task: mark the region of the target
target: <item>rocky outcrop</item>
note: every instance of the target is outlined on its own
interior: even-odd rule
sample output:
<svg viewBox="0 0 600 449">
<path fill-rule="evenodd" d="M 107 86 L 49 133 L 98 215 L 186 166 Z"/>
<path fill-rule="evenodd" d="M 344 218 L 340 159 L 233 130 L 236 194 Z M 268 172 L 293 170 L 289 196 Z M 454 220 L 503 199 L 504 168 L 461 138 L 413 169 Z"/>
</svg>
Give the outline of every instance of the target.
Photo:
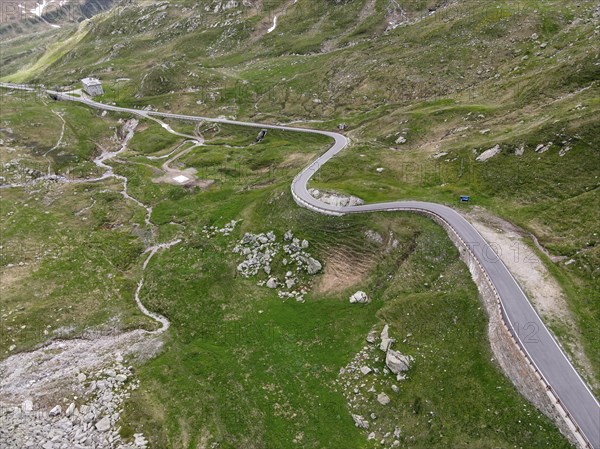
<svg viewBox="0 0 600 449">
<path fill-rule="evenodd" d="M 351 304 L 356 304 L 354 303 L 362 304 L 366 304 L 370 302 L 370 299 L 367 294 L 363 291 L 357 291 L 357 292 L 350 296 L 349 300 Z"/>
<path fill-rule="evenodd" d="M 525 150 L 525 146 L 526 145 L 522 144 L 517 148 L 515 150 L 515 155 L 518 156 L 522 156 L 524 154 Z"/>
<path fill-rule="evenodd" d="M 310 275 L 314 275 L 318 273 L 322 268 L 322 267 L 321 263 L 317 260 L 311 257 L 309 257 L 304 259 L 305 262 L 307 266 L 307 270 Z"/>
<path fill-rule="evenodd" d="M 549 142 L 548 144 L 540 144 L 535 148 L 535 152 L 538 153 L 543 153 L 547 151 L 553 144 L 553 142 Z"/>
<path fill-rule="evenodd" d="M 313 188 L 308 191 L 313 197 L 327 204 L 340 207 L 354 206 L 364 204 L 363 200 L 357 197 L 353 196 L 345 196 L 340 194 L 334 193 L 323 192 Z"/>
<path fill-rule="evenodd" d="M 277 288 L 277 282 L 276 278 L 270 277 L 272 278 L 269 278 L 266 284 L 267 287 L 273 289 Z"/>
<path fill-rule="evenodd" d="M 482 162 L 487 161 L 501 152 L 501 148 L 500 145 L 495 145 L 495 146 L 485 151 L 476 158 L 477 161 Z"/>
<path fill-rule="evenodd" d="M 203 235 L 208 238 L 213 238 L 219 234 L 225 236 L 229 236 L 234 230 L 237 224 L 243 220 L 232 220 L 227 223 L 221 228 L 214 226 L 204 226 L 202 230 Z"/>
<path fill-rule="evenodd" d="M 413 360 L 412 357 L 404 355 L 397 351 L 388 348 L 385 361 L 386 365 L 392 373 L 397 374 L 397 375 L 409 370 L 411 364 Z"/>
<path fill-rule="evenodd" d="M 356 427 L 367 429 L 369 428 L 369 422 L 363 417 L 362 416 L 353 414 L 352 417 L 355 423 Z"/>
<path fill-rule="evenodd" d="M 400 446 L 400 429 L 396 424 L 396 419 L 390 420 L 388 414 L 395 411 L 385 411 L 390 403 L 391 405 L 402 388 L 399 382 L 405 379 L 405 375 L 396 375 L 387 365 L 385 358 L 381 357 L 381 347 L 393 356 L 399 358 L 407 364 L 401 368 L 407 368 L 412 360 L 409 356 L 405 356 L 388 348 L 395 341 L 389 337 L 389 326 L 386 325 L 380 335 L 385 343 L 379 345 L 378 334 L 374 329 L 367 336 L 368 345 L 363 346 L 350 363 L 340 370 L 337 384 L 341 387 L 347 402 L 348 408 L 356 426 L 361 429 L 368 430 L 365 434 L 367 440 L 377 440 L 382 448 L 394 448 Z"/>
<path fill-rule="evenodd" d="M 381 342 L 380 343 L 380 349 L 385 352 L 395 341 L 395 340 L 389 337 L 389 326 L 386 324 L 383 329 L 380 335 Z"/>
<path fill-rule="evenodd" d="M 386 405 L 390 403 L 390 399 L 388 395 L 382 392 L 377 397 L 377 401 L 382 405 Z"/>
<path fill-rule="evenodd" d="M 365 230 L 365 236 L 367 240 L 373 243 L 380 245 L 384 243 L 384 240 L 381 234 L 380 234 L 375 231 L 371 230 L 367 230 L 366 232 Z"/>
</svg>

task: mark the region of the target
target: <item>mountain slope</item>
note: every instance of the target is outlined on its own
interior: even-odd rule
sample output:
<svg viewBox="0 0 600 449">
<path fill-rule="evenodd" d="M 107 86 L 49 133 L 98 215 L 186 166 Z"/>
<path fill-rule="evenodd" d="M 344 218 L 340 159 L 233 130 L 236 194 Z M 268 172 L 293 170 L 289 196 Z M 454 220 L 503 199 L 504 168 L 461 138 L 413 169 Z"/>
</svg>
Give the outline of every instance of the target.
<svg viewBox="0 0 600 449">
<path fill-rule="evenodd" d="M 562 288 L 569 306 L 567 317 L 543 316 L 595 391 L 600 392 L 600 302 L 599 196 L 600 172 L 600 8 L 595 2 L 525 1 L 467 1 L 333 0 L 124 2 L 81 23 L 50 30 L 44 22 L 28 26 L 20 22 L 5 26 L 0 58 L 3 79 L 49 85 L 64 89 L 80 88 L 79 79 L 91 75 L 101 78 L 106 92 L 99 100 L 140 108 L 268 122 L 311 122 L 311 126 L 335 130 L 342 122 L 353 144 L 321 170 L 312 187 L 337 190 L 369 201 L 420 199 L 452 204 L 467 211 L 483 208 L 521 227 Z M 167 257 L 154 271 L 155 280 L 165 270 L 173 280 L 163 285 L 150 283 L 153 308 L 170 316 L 181 333 L 175 336 L 172 351 L 147 367 L 143 374 L 151 392 L 137 394 L 129 419 L 152 428 L 155 423 L 167 421 L 167 428 L 156 435 L 153 443 L 167 447 L 201 447 L 205 431 L 224 438 L 231 444 L 276 441 L 292 428 L 300 432 L 300 423 L 282 424 L 284 412 L 264 434 L 248 413 L 259 410 L 258 422 L 266 422 L 270 410 L 259 385 L 270 385 L 271 375 L 252 371 L 252 382 L 244 378 L 243 361 L 219 346 L 217 333 L 209 343 L 188 330 L 200 323 L 207 328 L 224 317 L 219 298 L 230 297 L 232 309 L 254 284 L 221 287 L 224 274 L 211 271 L 200 280 Z M 152 200 L 162 227 L 236 217 L 232 209 L 264 227 L 274 222 L 283 233 L 288 222 L 303 223 L 275 192 L 262 191 L 271 181 L 232 187 L 198 194 L 145 186 L 149 167 L 121 169 L 133 176 L 136 193 Z M 472 294 L 468 285 L 442 290 L 460 306 L 419 291 L 430 259 L 406 262 L 401 258 L 383 261 L 373 278 L 379 293 L 400 307 L 384 312 L 398 321 L 423 301 L 417 320 L 450 307 L 457 312 L 436 317 L 438 327 L 460 315 L 477 313 L 461 300 Z M 486 414 L 473 403 L 465 421 L 453 422 L 456 411 L 446 392 L 427 411 L 446 410 L 430 437 L 417 431 L 422 422 L 417 412 L 404 418 L 424 448 L 488 442 L 492 431 L 499 433 L 497 446 L 518 444 L 505 421 L 492 430 L 480 418 Z M 242 168 L 226 164 L 232 160 L 264 175 L 272 166 L 289 167 L 280 154 L 235 151 L 243 138 L 213 149 L 203 148 L 180 159 L 179 163 L 227 179 Z M 154 123 L 137 133 L 132 161 L 139 163 L 143 154 L 169 147 L 174 142 L 159 139 L 162 129 Z M 283 345 L 270 354 L 245 342 L 235 348 L 253 360 L 253 367 L 269 362 L 280 368 L 290 347 Z M 214 416 L 215 410 L 197 410 L 182 418 L 196 400 L 212 396 L 244 416 Z M 472 362 L 479 376 L 471 386 L 484 397 L 499 381 L 482 359 Z M 445 387 L 436 376 L 429 384 L 422 376 L 404 399 L 407 411 L 420 398 Z M 285 368 L 282 376 L 297 408 L 307 390 L 296 386 L 296 375 Z M 365 318 L 347 331 L 358 349 L 371 322 Z M 203 252 L 205 242 L 192 249 L 208 268 L 213 263 L 227 273 L 228 265 Z M 413 291 L 399 282 L 383 290 L 384 279 L 398 267 Z M 232 373 L 216 393 L 210 375 L 232 369 Z M 334 343 L 343 337 L 336 334 L 327 346 L 341 362 L 350 356 Z M 300 371 L 315 383 L 314 366 L 323 366 L 331 379 L 330 364 L 314 364 Z M 515 397 L 500 393 L 493 399 L 510 411 Z M 409 222 L 393 228 L 406 227 L 406 244 L 415 244 L 408 235 L 424 223 Z M 438 354 L 426 367 L 440 373 L 444 358 Z M 290 310 L 277 310 L 274 321 L 284 327 Z M 324 237 L 327 255 L 336 245 L 327 239 L 345 230 L 336 229 Z M 457 267 L 434 273 L 442 279 L 458 274 Z M 244 428 L 231 440 L 224 429 L 240 425 Z M 300 347 L 291 351 L 296 365 L 306 355 Z M 471 195 L 471 205 L 456 204 L 459 195 Z M 208 292 L 199 311 L 196 291 Z M 306 432 L 309 442 L 321 441 L 318 433 Z M 324 300 L 317 311 L 334 313 Z M 546 429 L 548 424 L 534 418 L 531 425 Z M 466 398 L 469 386 L 453 384 Z M 551 436 L 538 444 L 561 445 Z M 305 311 L 307 320 L 317 319 L 315 310 Z M 320 419 L 303 415 L 300 419 L 313 424 Z M 282 218 L 264 204 L 279 206 Z M 354 423 L 345 421 L 340 427 L 351 431 Z M 276 187 L 288 192 L 287 178 Z M 305 158 L 288 163 L 296 170 Z M 250 400 L 243 396 L 245 387 L 253 391 Z M 322 223 L 310 231 L 320 236 Z M 67 162 L 56 168 L 69 173 Z M 434 349 L 443 343 L 426 340 Z M 351 441 L 359 434 L 348 434 L 346 442 Z M 350 311 L 343 322 L 353 322 Z M 299 324 L 298 333 L 309 332 Z"/>
<path fill-rule="evenodd" d="M 600 8 L 592 2 L 450 2 L 338 1 L 299 1 L 268 2 L 140 2 L 121 5 L 91 20 L 29 68 L 6 78 L 77 87 L 78 79 L 91 73 L 103 79 L 107 93 L 104 100 L 131 106 L 268 121 L 320 120 L 326 128 L 347 122 L 356 150 L 341 157 L 336 165 L 343 168 L 357 153 L 369 150 L 370 159 L 354 165 L 351 177 L 344 168 L 335 176 L 336 164 L 327 167 L 322 174 L 330 185 L 369 199 L 421 198 L 452 202 L 461 191 L 473 194 L 479 203 L 533 232 L 553 254 L 577 261 L 561 268 L 568 280 L 564 287 L 574 292 L 572 305 L 583 331 L 592 366 L 599 366 L 600 335 L 591 323 L 600 316 L 600 307 L 584 298 L 596 295 L 599 263 L 598 230 L 593 218 L 598 212 L 597 193 L 599 169 L 598 134 L 600 61 L 598 50 Z M 459 164 L 479 173 L 478 177 L 408 181 L 402 180 L 404 164 L 418 164 L 425 173 L 440 164 Z M 502 154 L 482 164 L 475 159 L 480 153 L 499 144 Z M 390 166 L 387 176 L 374 178 L 368 167 Z M 582 225 L 566 224 L 564 210 L 572 211 Z M 522 148 L 524 157 L 509 155 Z M 397 144 L 400 135 L 407 141 Z"/>
</svg>

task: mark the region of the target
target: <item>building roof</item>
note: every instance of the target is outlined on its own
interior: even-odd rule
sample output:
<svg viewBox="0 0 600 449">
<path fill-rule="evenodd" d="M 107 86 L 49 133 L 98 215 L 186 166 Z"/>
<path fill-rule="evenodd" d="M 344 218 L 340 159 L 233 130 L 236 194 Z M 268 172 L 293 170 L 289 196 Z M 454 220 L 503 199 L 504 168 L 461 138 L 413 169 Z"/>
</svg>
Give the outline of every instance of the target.
<svg viewBox="0 0 600 449">
<path fill-rule="evenodd" d="M 101 83 L 98 79 L 90 77 L 86 77 L 88 78 L 84 78 L 81 80 L 83 84 L 90 86 L 97 85 L 101 85 Z"/>
</svg>

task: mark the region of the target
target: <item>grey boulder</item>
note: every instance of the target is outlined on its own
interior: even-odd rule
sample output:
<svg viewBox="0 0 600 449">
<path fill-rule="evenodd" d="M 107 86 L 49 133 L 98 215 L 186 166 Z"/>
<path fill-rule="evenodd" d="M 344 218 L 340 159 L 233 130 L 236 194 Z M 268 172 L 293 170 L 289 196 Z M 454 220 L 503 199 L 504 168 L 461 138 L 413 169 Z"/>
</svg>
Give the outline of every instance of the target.
<svg viewBox="0 0 600 449">
<path fill-rule="evenodd" d="M 390 349 L 388 349 L 386 356 L 386 366 L 395 374 L 399 374 L 406 371 L 410 369 L 410 366 L 413 360 L 412 357 L 404 355 L 397 351 Z"/>
</svg>

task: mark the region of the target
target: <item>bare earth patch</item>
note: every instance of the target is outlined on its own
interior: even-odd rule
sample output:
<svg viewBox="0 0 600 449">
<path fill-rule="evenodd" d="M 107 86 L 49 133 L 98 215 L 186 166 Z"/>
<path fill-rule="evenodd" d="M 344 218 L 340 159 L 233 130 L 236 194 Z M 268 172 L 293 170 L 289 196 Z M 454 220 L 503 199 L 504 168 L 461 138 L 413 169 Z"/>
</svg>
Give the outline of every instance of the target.
<svg viewBox="0 0 600 449">
<path fill-rule="evenodd" d="M 596 389 L 598 382 L 594 376 L 590 361 L 582 350 L 581 335 L 574 318 L 569 308 L 565 295 L 557 281 L 552 277 L 541 260 L 525 242 L 526 232 L 509 222 L 490 214 L 481 208 L 475 207 L 472 211 L 464 215 L 490 244 L 526 293 L 534 306 L 545 322 L 550 324 L 550 327 L 558 326 L 567 334 L 559 342 L 564 347 L 577 366 L 582 369 L 587 381 Z"/>
<path fill-rule="evenodd" d="M 358 260 L 351 254 L 343 248 L 337 248 L 326 257 L 323 274 L 318 282 L 315 286 L 315 292 L 322 293 L 333 293 L 345 290 L 364 281 L 370 271 L 376 264 L 375 258 L 367 256 Z"/>
</svg>

